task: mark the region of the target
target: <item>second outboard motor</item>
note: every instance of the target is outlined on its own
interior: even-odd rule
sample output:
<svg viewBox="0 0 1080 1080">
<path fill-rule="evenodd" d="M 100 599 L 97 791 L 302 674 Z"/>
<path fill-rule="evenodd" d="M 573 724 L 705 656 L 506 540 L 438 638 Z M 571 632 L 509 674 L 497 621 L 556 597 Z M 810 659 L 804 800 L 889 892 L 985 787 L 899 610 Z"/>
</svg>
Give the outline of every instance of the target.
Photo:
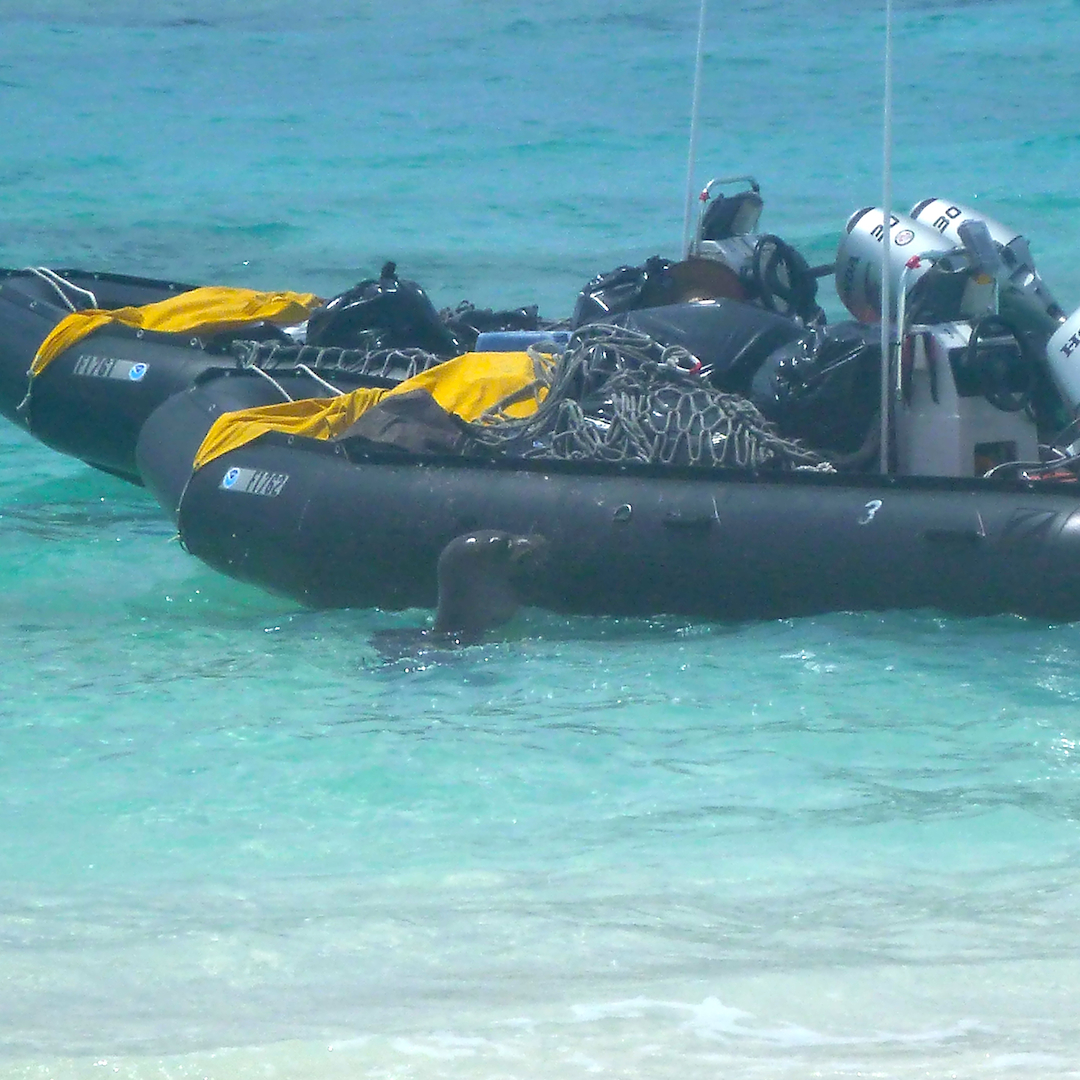
<svg viewBox="0 0 1080 1080">
<path fill-rule="evenodd" d="M 911 217 L 932 229 L 945 239 L 957 245 L 962 243 L 960 229 L 966 222 L 977 221 L 985 225 L 994 244 L 998 246 L 1003 268 L 999 275 L 1001 312 L 1023 330 L 1038 330 L 1045 336 L 1053 334 L 1066 315 L 1054 298 L 1037 272 L 1027 239 L 1014 230 L 979 212 L 945 199 L 926 199 L 912 207 Z"/>
<path fill-rule="evenodd" d="M 1080 413 L 1080 308 L 1063 322 L 1047 343 L 1046 354 L 1051 375 L 1058 390 L 1073 415 Z"/>
<path fill-rule="evenodd" d="M 992 303 L 992 282 L 975 273 L 972 261 L 966 252 L 956 252 L 956 245 L 935 230 L 911 218 L 893 215 L 888 265 L 891 301 L 890 317 L 896 317 L 900 292 L 904 292 L 907 321 L 925 323 L 943 322 L 986 312 Z M 879 208 L 868 207 L 855 212 L 848 221 L 837 252 L 835 275 L 838 295 L 847 308 L 860 322 L 873 323 L 881 320 L 883 211 Z"/>
<path fill-rule="evenodd" d="M 1080 327 L 1080 311 L 1067 318 L 1036 269 L 1027 239 L 1009 227 L 981 213 L 961 204 L 942 199 L 926 199 L 912 207 L 912 217 L 926 224 L 947 240 L 959 240 L 963 226 L 971 221 L 983 223 L 998 250 L 1002 266 L 998 274 L 1000 312 L 1017 330 L 1030 353 L 1041 355 L 1044 350 L 1053 383 L 1073 414 L 1080 408 L 1080 352 L 1077 352 Z"/>
</svg>

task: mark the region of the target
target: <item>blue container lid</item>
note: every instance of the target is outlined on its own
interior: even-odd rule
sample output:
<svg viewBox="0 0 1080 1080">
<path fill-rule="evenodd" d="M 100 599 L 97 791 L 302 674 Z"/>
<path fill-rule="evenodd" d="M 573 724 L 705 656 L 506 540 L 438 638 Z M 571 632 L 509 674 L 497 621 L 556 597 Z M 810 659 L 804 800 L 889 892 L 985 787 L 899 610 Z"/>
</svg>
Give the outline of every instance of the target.
<svg viewBox="0 0 1080 1080">
<path fill-rule="evenodd" d="M 479 334 L 473 350 L 480 352 L 525 351 L 529 346 L 550 343 L 558 352 L 566 348 L 571 332 L 563 330 L 553 331 L 493 331 Z"/>
</svg>

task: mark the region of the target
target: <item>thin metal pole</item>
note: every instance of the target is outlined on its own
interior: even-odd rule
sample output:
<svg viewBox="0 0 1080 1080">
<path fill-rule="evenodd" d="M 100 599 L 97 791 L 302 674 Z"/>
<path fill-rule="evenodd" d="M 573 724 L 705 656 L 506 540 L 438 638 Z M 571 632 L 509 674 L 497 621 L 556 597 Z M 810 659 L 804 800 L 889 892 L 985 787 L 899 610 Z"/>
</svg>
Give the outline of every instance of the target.
<svg viewBox="0 0 1080 1080">
<path fill-rule="evenodd" d="M 688 152 L 687 179 L 682 246 L 685 258 L 690 256 L 692 242 L 692 221 L 694 200 L 694 177 L 702 75 L 703 49 L 706 15 L 706 0 L 700 0 L 699 22 L 697 39 Z"/>
<path fill-rule="evenodd" d="M 886 0 L 885 15 L 885 61 L 883 127 L 883 189 L 882 198 L 883 226 L 881 256 L 881 365 L 879 470 L 883 475 L 889 472 L 889 453 L 892 353 L 893 332 L 891 316 L 892 299 L 889 272 L 891 264 L 892 170 L 892 101 L 893 94 L 892 19 L 892 0 Z"/>
</svg>

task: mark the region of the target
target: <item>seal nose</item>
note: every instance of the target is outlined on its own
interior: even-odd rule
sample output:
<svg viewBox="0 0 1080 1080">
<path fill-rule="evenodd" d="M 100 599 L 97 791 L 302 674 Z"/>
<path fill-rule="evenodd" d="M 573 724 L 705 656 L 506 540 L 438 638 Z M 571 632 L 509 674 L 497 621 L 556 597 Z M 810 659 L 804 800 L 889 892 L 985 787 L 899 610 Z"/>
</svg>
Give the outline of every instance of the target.
<svg viewBox="0 0 1080 1080">
<path fill-rule="evenodd" d="M 529 536 L 513 536 L 508 539 L 508 544 L 511 561 L 518 562 L 524 559 L 540 559 L 544 557 L 546 552 L 547 542 L 543 536 L 537 535 Z"/>
</svg>

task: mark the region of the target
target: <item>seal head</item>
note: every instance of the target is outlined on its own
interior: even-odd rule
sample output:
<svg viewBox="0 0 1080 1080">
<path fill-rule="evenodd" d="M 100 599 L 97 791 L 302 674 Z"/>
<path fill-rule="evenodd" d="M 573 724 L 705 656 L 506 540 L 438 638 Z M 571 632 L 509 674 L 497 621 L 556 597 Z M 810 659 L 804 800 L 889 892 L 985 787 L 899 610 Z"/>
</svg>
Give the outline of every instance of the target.
<svg viewBox="0 0 1080 1080">
<path fill-rule="evenodd" d="M 496 530 L 480 530 L 456 538 L 448 543 L 441 553 L 438 562 L 438 606 L 432 635 L 444 635 L 460 643 L 477 642 L 486 631 L 510 620 L 520 605 L 520 586 L 526 574 L 528 565 L 537 559 L 544 545 L 543 539 L 536 536 L 518 536 Z"/>
</svg>

